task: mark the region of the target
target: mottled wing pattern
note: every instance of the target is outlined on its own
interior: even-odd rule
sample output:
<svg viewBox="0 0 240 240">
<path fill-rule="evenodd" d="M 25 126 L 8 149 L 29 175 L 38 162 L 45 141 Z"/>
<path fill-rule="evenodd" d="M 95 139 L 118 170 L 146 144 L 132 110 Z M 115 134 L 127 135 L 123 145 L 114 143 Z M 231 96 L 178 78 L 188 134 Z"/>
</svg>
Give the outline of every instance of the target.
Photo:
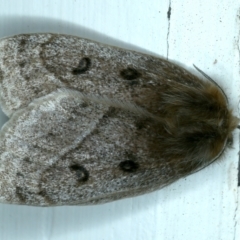
<svg viewBox="0 0 240 240">
<path fill-rule="evenodd" d="M 14 203 L 43 206 L 48 205 L 68 205 L 101 203 L 145 193 L 158 189 L 182 177 L 202 169 L 219 158 L 232 138 L 232 131 L 237 127 L 239 119 L 233 116 L 229 109 L 224 93 L 214 81 L 204 82 L 179 66 L 163 59 L 131 51 L 109 46 L 72 36 L 53 34 L 32 34 L 16 36 L 0 40 L 0 102 L 5 113 L 11 117 L 0 133 L 0 202 Z"/>
<path fill-rule="evenodd" d="M 148 129 L 143 130 L 143 125 L 139 125 L 142 120 L 139 116 L 123 109 L 118 109 L 106 104 L 99 104 L 94 100 L 75 91 L 62 90 L 36 100 L 27 107 L 16 112 L 2 130 L 0 136 L 0 150 L 1 154 L 0 183 L 1 194 L 0 201 L 13 203 L 33 205 L 61 205 L 101 203 L 152 191 L 173 181 L 175 173 L 160 157 L 156 159 L 148 151 L 148 138 L 153 133 L 148 133 Z"/>
<path fill-rule="evenodd" d="M 89 40 L 67 35 L 49 34 L 25 34 L 7 38 L 0 40 L 0 96 L 1 106 L 7 115 L 11 115 L 14 111 L 27 105 L 34 99 L 45 95 L 59 88 L 67 87 L 76 89 L 82 92 L 124 100 L 134 101 L 144 107 L 148 107 L 148 97 L 163 91 L 171 85 L 180 83 L 192 86 L 199 85 L 199 79 L 179 66 L 160 58 L 102 44 Z M 14 91 L 17 87 L 18 91 Z"/>
</svg>

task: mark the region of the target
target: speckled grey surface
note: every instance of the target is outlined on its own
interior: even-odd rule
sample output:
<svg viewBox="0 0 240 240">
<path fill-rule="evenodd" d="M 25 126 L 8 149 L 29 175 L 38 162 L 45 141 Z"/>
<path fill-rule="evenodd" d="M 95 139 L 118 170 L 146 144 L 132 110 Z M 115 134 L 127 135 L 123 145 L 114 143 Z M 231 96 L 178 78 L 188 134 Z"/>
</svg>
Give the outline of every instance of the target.
<svg viewBox="0 0 240 240">
<path fill-rule="evenodd" d="M 89 204 L 101 203 L 145 193 L 158 189 L 182 177 L 192 173 L 208 165 L 219 157 L 230 140 L 232 130 L 237 126 L 238 120 L 232 116 L 222 91 L 212 83 L 202 81 L 182 68 L 163 59 L 96 43 L 89 40 L 71 36 L 52 34 L 34 34 L 30 35 L 21 35 L 0 40 L 0 90 L 2 109 L 11 117 L 0 133 L 0 202 L 43 206 Z"/>
</svg>

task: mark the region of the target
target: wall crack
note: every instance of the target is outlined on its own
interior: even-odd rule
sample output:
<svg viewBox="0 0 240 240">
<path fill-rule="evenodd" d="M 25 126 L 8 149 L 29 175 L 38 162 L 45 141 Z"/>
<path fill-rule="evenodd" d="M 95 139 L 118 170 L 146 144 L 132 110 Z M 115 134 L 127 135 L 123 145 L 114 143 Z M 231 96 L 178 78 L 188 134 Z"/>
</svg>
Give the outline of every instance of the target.
<svg viewBox="0 0 240 240">
<path fill-rule="evenodd" d="M 171 18 L 171 12 L 172 8 L 171 7 L 171 2 L 172 4 L 171 0 L 169 2 L 168 12 L 167 10 L 168 25 L 167 40 L 167 58 L 168 60 L 169 50 L 169 36 L 170 32 Z"/>
</svg>

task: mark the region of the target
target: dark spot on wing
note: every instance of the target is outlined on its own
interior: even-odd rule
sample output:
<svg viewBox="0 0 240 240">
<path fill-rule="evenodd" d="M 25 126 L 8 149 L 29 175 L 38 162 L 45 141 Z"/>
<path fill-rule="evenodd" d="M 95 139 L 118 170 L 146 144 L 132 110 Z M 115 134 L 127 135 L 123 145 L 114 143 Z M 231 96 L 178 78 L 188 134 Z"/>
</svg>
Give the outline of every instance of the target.
<svg viewBox="0 0 240 240">
<path fill-rule="evenodd" d="M 71 171 L 75 173 L 76 177 L 79 182 L 85 182 L 87 181 L 89 177 L 89 173 L 88 172 L 84 167 L 77 164 L 73 164 L 75 165 L 71 165 L 69 168 Z"/>
<path fill-rule="evenodd" d="M 75 75 L 83 74 L 84 73 L 88 70 L 89 70 L 90 66 L 91 66 L 91 62 L 90 58 L 86 57 L 82 58 L 79 62 L 78 66 L 72 70 L 72 74 Z"/>
<path fill-rule="evenodd" d="M 130 67 L 129 67 L 125 69 L 122 69 L 120 72 L 121 77 L 126 80 L 134 80 L 140 77 L 141 75 L 142 74 L 135 69 Z M 135 80 L 133 83 L 133 85 L 137 83 Z"/>
</svg>

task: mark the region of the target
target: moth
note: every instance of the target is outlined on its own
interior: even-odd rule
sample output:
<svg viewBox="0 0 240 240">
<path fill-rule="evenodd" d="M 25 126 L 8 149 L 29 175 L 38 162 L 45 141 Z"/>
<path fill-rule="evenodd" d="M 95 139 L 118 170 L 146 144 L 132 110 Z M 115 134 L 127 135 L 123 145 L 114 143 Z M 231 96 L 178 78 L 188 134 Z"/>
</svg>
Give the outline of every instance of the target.
<svg viewBox="0 0 240 240">
<path fill-rule="evenodd" d="M 0 131 L 0 202 L 5 203 L 33 205 L 37 206 L 80 205 L 103 203 L 127 197 L 135 196 L 156 190 L 197 171 L 216 161 L 227 147 L 232 138 L 232 132 L 238 125 L 239 119 L 233 115 L 226 96 L 221 88 L 209 78 L 203 80 L 181 67 L 165 59 L 106 45 L 74 36 L 44 33 L 39 34 L 24 34 L 6 38 L 0 40 L 0 101 L 2 109 L 10 118 Z"/>
</svg>

